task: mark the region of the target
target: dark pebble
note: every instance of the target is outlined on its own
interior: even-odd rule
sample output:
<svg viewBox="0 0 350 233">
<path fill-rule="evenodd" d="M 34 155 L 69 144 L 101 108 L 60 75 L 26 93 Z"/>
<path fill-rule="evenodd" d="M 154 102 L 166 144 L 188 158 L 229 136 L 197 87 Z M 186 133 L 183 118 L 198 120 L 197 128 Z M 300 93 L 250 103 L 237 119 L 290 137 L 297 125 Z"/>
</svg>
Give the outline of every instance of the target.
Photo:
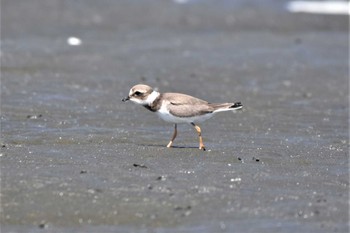
<svg viewBox="0 0 350 233">
<path fill-rule="evenodd" d="M 301 95 L 305 98 L 311 98 L 312 96 L 312 94 L 308 92 L 306 92 Z"/>
<path fill-rule="evenodd" d="M 2 148 L 6 148 L 6 145 L 2 145 Z"/>
<path fill-rule="evenodd" d="M 86 170 L 82 170 L 81 169 L 80 174 L 86 174 L 88 172 Z"/>
<path fill-rule="evenodd" d="M 44 224 L 46 223 L 42 223 L 37 226 L 41 229 L 44 229 L 46 225 Z"/>
<path fill-rule="evenodd" d="M 158 176 L 156 180 L 162 181 L 166 180 L 166 177 L 164 176 L 159 176 L 159 178 Z"/>
<path fill-rule="evenodd" d="M 295 44 L 301 44 L 302 43 L 302 39 L 301 38 L 297 38 L 294 40 Z"/>
<path fill-rule="evenodd" d="M 238 157 L 238 160 L 241 161 L 242 161 L 242 158 Z"/>
<path fill-rule="evenodd" d="M 175 211 L 186 210 L 190 210 L 192 208 L 189 204 L 187 207 L 176 206 L 174 209 Z"/>
<path fill-rule="evenodd" d="M 42 114 L 38 114 L 40 115 L 27 115 L 27 119 L 37 119 L 42 117 Z"/>
<path fill-rule="evenodd" d="M 143 164 L 138 164 L 134 163 L 133 166 L 135 167 L 146 168 L 148 167 Z"/>
<path fill-rule="evenodd" d="M 103 191 L 102 189 L 97 188 L 96 187 L 95 192 L 100 193 L 104 192 Z"/>
</svg>

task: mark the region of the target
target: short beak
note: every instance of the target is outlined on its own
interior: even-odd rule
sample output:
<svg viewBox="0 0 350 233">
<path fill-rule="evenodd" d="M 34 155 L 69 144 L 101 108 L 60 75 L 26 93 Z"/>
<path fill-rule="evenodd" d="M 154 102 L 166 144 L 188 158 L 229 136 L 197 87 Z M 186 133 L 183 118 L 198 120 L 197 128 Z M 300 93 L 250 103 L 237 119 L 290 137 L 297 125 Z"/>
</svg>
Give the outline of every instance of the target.
<svg viewBox="0 0 350 233">
<path fill-rule="evenodd" d="M 122 101 L 125 102 L 129 100 L 131 98 L 129 96 L 124 98 L 123 97 Z"/>
</svg>

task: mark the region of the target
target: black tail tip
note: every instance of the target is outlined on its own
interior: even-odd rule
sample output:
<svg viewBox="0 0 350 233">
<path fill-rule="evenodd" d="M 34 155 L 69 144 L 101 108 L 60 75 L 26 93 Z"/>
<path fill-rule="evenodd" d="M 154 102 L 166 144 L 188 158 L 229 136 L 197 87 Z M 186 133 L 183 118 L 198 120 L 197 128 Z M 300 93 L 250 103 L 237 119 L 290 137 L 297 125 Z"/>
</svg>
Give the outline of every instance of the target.
<svg viewBox="0 0 350 233">
<path fill-rule="evenodd" d="M 242 103 L 241 102 L 237 102 L 233 104 L 230 108 L 238 108 L 243 107 Z"/>
</svg>

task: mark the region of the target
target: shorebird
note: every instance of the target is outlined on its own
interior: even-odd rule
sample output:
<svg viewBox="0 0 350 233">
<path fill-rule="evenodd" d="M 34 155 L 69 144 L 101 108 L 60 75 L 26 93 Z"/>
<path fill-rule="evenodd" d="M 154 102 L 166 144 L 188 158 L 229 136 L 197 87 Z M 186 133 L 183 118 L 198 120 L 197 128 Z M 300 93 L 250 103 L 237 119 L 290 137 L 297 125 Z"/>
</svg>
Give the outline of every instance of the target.
<svg viewBox="0 0 350 233">
<path fill-rule="evenodd" d="M 201 133 L 201 128 L 196 124 L 210 118 L 219 112 L 230 111 L 234 111 L 242 108 L 243 106 L 241 102 L 227 103 L 208 103 L 208 102 L 189 95 L 178 93 L 161 93 L 155 90 L 150 86 L 142 84 L 138 84 L 131 88 L 128 96 L 122 99 L 123 103 L 129 100 L 143 106 L 149 110 L 156 113 L 162 119 L 168 122 L 174 123 L 174 131 L 171 139 L 167 146 L 169 148 L 171 147 L 177 135 L 177 123 L 188 123 L 192 125 L 198 133 L 199 141 L 199 149 L 205 150 L 205 148 Z"/>
</svg>

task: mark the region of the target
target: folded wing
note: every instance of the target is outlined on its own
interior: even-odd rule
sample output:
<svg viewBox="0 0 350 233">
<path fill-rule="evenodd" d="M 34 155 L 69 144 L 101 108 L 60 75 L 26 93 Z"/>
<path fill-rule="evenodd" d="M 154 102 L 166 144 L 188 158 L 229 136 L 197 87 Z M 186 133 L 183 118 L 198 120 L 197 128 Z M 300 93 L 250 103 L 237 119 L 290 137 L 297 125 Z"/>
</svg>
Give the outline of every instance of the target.
<svg viewBox="0 0 350 233">
<path fill-rule="evenodd" d="M 212 113 L 214 110 L 214 108 L 208 104 L 209 103 L 205 101 L 188 95 L 176 93 L 178 94 L 174 95 L 174 93 L 164 93 L 164 96 L 165 94 L 168 101 L 169 99 L 170 104 L 168 108 L 169 112 L 174 115 L 180 117 L 191 117 L 201 115 L 208 113 Z"/>
</svg>

